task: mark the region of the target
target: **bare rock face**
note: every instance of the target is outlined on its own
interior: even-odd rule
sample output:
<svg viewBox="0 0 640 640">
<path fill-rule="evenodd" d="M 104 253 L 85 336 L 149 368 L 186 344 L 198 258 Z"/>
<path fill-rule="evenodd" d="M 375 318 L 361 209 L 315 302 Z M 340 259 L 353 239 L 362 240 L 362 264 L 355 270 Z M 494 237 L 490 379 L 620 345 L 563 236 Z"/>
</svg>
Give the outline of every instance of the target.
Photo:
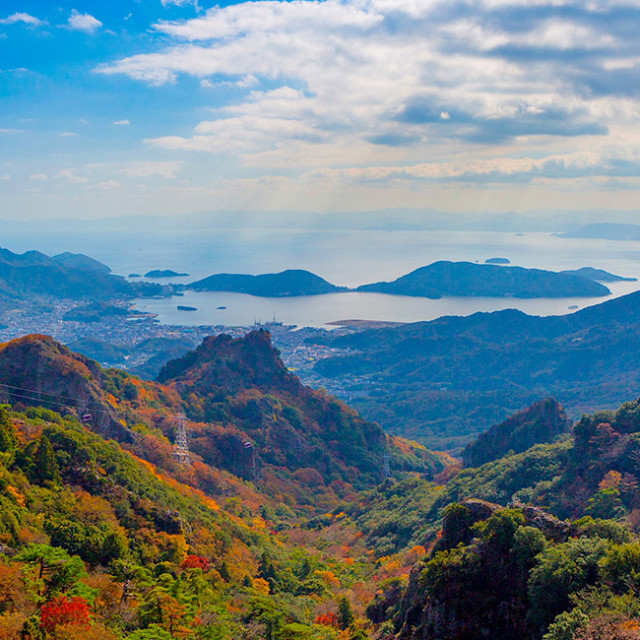
<svg viewBox="0 0 640 640">
<path fill-rule="evenodd" d="M 94 431 L 106 437 L 129 442 L 132 438 L 131 432 L 121 424 L 115 410 L 107 401 L 101 386 L 101 370 L 98 364 L 82 355 L 73 353 L 66 347 L 45 335 L 29 335 L 9 342 L 0 346 L 0 401 L 12 404 L 20 403 L 27 406 L 44 406 L 60 413 L 73 413 Z"/>
</svg>

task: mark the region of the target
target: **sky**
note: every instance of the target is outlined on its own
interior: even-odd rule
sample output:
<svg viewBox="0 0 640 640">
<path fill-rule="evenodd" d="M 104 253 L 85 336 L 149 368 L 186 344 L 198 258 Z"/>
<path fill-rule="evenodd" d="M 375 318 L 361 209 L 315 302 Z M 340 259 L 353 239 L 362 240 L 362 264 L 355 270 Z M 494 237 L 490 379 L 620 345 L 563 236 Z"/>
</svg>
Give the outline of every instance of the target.
<svg viewBox="0 0 640 640">
<path fill-rule="evenodd" d="M 434 208 L 448 213 L 565 210 L 639 210 L 640 164 L 640 0 L 275 0 L 250 2 L 194 0 L 3 0 L 0 4 L 0 219 L 87 218 L 133 215 L 175 215 L 215 210 L 328 212 Z"/>
</svg>

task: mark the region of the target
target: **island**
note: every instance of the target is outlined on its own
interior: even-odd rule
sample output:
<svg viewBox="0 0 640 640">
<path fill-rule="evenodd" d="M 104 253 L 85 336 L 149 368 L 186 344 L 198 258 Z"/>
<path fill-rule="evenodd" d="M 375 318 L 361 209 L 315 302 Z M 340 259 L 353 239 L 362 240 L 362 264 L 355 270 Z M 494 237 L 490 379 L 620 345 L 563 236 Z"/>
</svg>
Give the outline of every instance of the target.
<svg viewBox="0 0 640 640">
<path fill-rule="evenodd" d="M 217 274 L 187 285 L 187 289 L 198 291 L 223 291 L 247 294 L 262 297 L 292 297 L 335 293 L 348 290 L 346 288 L 337 286 L 310 272 L 303 270 L 287 270 L 279 273 L 255 275 L 237 274 Z"/>
<path fill-rule="evenodd" d="M 144 277 L 152 279 L 156 279 L 178 277 L 184 277 L 190 275 L 187 273 L 182 273 L 176 272 L 172 270 L 152 270 L 146 273 Z"/>
<path fill-rule="evenodd" d="M 485 260 L 485 264 L 489 264 L 506 265 L 511 264 L 511 262 L 508 258 L 498 257 L 494 257 Z"/>
<path fill-rule="evenodd" d="M 137 273 L 130 273 L 128 276 L 128 278 L 138 278 L 142 277 L 141 274 Z"/>
<path fill-rule="evenodd" d="M 600 283 L 585 277 L 542 270 L 462 262 L 440 261 L 416 270 L 391 282 L 381 282 L 359 286 L 356 291 L 423 297 L 435 299 L 445 296 L 471 296 L 531 298 L 588 297 L 596 297 L 605 296 L 611 293 L 607 287 Z"/>
<path fill-rule="evenodd" d="M 199 309 L 196 307 L 184 305 L 178 305 L 177 308 L 177 310 L 182 311 L 196 311 Z"/>
<path fill-rule="evenodd" d="M 566 270 L 559 272 L 562 273 L 572 275 L 576 275 L 590 279 L 599 282 L 617 282 L 622 281 L 633 282 L 637 281 L 637 278 L 631 277 L 624 277 L 613 274 L 601 269 L 597 269 L 592 267 L 583 267 L 575 270 Z"/>
</svg>

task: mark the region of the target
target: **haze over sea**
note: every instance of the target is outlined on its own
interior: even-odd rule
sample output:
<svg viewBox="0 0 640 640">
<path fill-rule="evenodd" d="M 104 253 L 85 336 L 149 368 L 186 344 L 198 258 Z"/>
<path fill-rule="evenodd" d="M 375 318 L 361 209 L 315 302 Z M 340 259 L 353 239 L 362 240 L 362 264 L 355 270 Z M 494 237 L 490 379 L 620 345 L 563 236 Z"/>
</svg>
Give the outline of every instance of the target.
<svg viewBox="0 0 640 640">
<path fill-rule="evenodd" d="M 165 231 L 151 227 L 146 233 L 126 234 L 115 231 L 96 234 L 74 233 L 4 237 L 3 244 L 16 252 L 36 248 L 47 253 L 70 251 L 85 253 L 109 265 L 115 274 L 145 273 L 152 269 L 168 269 L 189 273 L 189 277 L 172 279 L 165 282 L 190 282 L 215 273 L 271 273 L 289 269 L 306 269 L 336 284 L 352 287 L 369 282 L 390 280 L 438 260 L 483 262 L 490 257 L 506 257 L 516 266 L 556 270 L 593 266 L 625 277 L 640 277 L 640 242 L 561 238 L 549 233 L 433 231 L 370 231 L 240 230 Z M 222 292 L 200 293 L 186 291 L 184 297 L 137 301 L 137 309 L 158 313 L 160 322 L 172 324 L 247 326 L 258 320 L 263 322 L 275 319 L 286 324 L 321 327 L 330 322 L 352 319 L 404 322 L 428 320 L 445 315 L 468 315 L 475 312 L 514 308 L 536 315 L 564 314 L 575 304 L 580 308 L 604 301 L 608 298 L 519 299 L 515 298 L 444 298 L 437 300 L 369 293 L 349 293 L 277 299 Z M 607 283 L 614 297 L 640 289 L 640 282 Z M 198 307 L 198 312 L 177 311 L 177 304 Z"/>
</svg>

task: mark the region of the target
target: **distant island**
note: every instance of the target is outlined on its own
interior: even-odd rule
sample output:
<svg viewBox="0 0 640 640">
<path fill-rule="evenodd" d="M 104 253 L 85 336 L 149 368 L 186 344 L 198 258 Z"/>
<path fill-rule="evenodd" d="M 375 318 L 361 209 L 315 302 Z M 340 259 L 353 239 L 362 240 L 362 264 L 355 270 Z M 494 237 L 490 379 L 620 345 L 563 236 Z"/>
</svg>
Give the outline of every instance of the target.
<svg viewBox="0 0 640 640">
<path fill-rule="evenodd" d="M 555 272 L 537 269 L 465 262 L 440 261 L 418 269 L 391 282 L 383 282 L 361 285 L 354 290 L 334 285 L 309 271 L 301 270 L 289 270 L 274 274 L 251 275 L 241 274 L 217 274 L 186 285 L 186 289 L 202 292 L 222 291 L 248 294 L 261 297 L 287 297 L 316 295 L 351 291 L 372 292 L 430 298 L 435 299 L 445 296 L 460 297 L 505 297 L 528 298 L 589 297 L 602 297 L 612 292 L 600 282 L 611 282 L 624 278 L 588 267 L 572 272 Z"/>
<path fill-rule="evenodd" d="M 485 264 L 489 264 L 506 265 L 511 264 L 511 262 L 508 258 L 498 257 L 494 257 L 485 260 Z"/>
<path fill-rule="evenodd" d="M 435 299 L 445 296 L 476 296 L 530 298 L 549 297 L 594 297 L 610 295 L 610 291 L 606 286 L 585 277 L 542 270 L 462 262 L 441 261 L 418 269 L 391 282 L 382 282 L 359 286 L 356 291 L 362 291 L 431 298 Z"/>
<path fill-rule="evenodd" d="M 567 238 L 589 238 L 626 241 L 636 241 L 640 240 L 640 225 L 608 223 L 594 223 L 569 231 L 557 235 L 558 237 Z"/>
<path fill-rule="evenodd" d="M 168 278 L 189 276 L 189 273 L 179 273 L 172 270 L 159 270 L 155 269 L 157 270 L 152 270 L 146 273 L 144 277 L 154 279 Z"/>
<path fill-rule="evenodd" d="M 637 278 L 631 277 L 624 277 L 613 274 L 601 269 L 597 269 L 592 267 L 583 267 L 576 270 L 566 270 L 559 272 L 564 274 L 581 276 L 598 282 L 612 282 L 625 281 L 632 282 L 637 281 Z"/>
<path fill-rule="evenodd" d="M 177 308 L 177 310 L 182 311 L 196 311 L 199 309 L 196 307 L 184 305 L 178 305 Z"/>
<path fill-rule="evenodd" d="M 263 297 L 291 297 L 326 294 L 346 291 L 346 287 L 339 287 L 310 272 L 303 270 L 288 270 L 275 274 L 250 275 L 242 274 L 216 274 L 193 283 L 187 285 L 187 288 L 197 291 L 223 291 L 248 294 Z"/>
<path fill-rule="evenodd" d="M 137 273 L 131 273 L 127 276 L 130 278 L 138 278 L 142 277 L 141 274 Z"/>
</svg>

